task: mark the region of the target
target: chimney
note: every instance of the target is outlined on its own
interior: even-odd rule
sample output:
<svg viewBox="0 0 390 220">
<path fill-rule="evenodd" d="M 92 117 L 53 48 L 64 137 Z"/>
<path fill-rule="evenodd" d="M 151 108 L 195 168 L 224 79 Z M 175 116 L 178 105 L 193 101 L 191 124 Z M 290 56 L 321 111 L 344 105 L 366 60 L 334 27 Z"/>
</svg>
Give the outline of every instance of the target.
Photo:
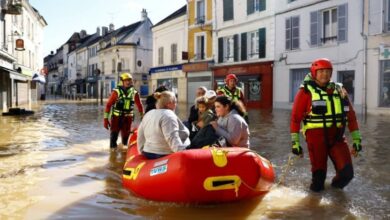
<svg viewBox="0 0 390 220">
<path fill-rule="evenodd" d="M 102 36 L 105 36 L 108 32 L 108 27 L 104 26 L 102 28 Z"/>
<path fill-rule="evenodd" d="M 112 24 L 109 24 L 109 32 L 115 31 L 114 30 L 114 24 L 110 23 Z"/>
<path fill-rule="evenodd" d="M 98 26 L 96 29 L 96 34 L 97 36 L 101 36 L 100 33 L 100 28 Z"/>
<path fill-rule="evenodd" d="M 85 30 L 81 30 L 80 33 L 80 37 L 81 39 L 85 37 L 86 37 L 87 33 Z"/>
<path fill-rule="evenodd" d="M 147 19 L 148 18 L 147 14 L 146 9 L 142 9 L 141 14 L 141 20 L 143 21 Z"/>
</svg>

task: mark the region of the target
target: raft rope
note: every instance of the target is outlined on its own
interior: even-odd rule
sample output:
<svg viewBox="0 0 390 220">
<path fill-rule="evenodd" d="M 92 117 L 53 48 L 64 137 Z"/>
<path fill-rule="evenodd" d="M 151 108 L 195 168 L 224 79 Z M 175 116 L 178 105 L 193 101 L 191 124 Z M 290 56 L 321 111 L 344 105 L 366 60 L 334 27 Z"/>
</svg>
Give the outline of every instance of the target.
<svg viewBox="0 0 390 220">
<path fill-rule="evenodd" d="M 288 159 L 287 164 L 286 164 L 282 166 L 279 167 L 282 169 L 282 172 L 279 179 L 278 183 L 276 185 L 284 184 L 285 183 L 285 179 L 289 170 L 294 164 L 295 162 L 299 157 L 294 155 L 289 155 Z"/>
</svg>

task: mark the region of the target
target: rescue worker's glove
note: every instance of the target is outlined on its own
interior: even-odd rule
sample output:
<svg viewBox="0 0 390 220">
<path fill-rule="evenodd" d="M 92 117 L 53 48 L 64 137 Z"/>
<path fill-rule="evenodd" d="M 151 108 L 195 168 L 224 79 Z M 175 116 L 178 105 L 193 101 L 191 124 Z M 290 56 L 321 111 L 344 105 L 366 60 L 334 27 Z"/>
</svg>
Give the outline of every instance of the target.
<svg viewBox="0 0 390 220">
<path fill-rule="evenodd" d="M 104 128 L 106 128 L 108 130 L 110 128 L 110 124 L 108 119 L 109 115 L 109 113 L 105 112 L 104 113 Z"/>
<path fill-rule="evenodd" d="M 292 153 L 298 156 L 302 157 L 303 155 L 303 151 L 301 145 L 300 147 L 299 133 L 291 133 L 292 149 Z"/>
<path fill-rule="evenodd" d="M 351 154 L 356 157 L 358 156 L 358 153 L 362 150 L 361 139 L 361 135 L 359 130 L 354 130 L 356 131 L 351 132 L 351 134 L 353 142 L 353 149 L 351 150 Z"/>
<path fill-rule="evenodd" d="M 110 128 L 110 124 L 108 118 L 104 118 L 104 128 L 106 128 L 108 130 Z"/>
</svg>

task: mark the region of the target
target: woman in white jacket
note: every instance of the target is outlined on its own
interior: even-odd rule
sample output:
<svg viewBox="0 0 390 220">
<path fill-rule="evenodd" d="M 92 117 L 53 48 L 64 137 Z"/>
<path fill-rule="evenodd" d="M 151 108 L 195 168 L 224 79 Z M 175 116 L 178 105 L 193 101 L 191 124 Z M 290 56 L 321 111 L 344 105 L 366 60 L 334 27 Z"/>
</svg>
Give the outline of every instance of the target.
<svg viewBox="0 0 390 220">
<path fill-rule="evenodd" d="M 149 159 L 154 159 L 165 156 L 174 152 L 185 150 L 190 144 L 189 135 L 189 131 L 180 120 L 175 113 L 176 105 L 177 101 L 174 93 L 170 91 L 166 91 L 154 94 L 157 100 L 156 109 L 151 110 L 146 114 L 144 116 L 138 128 L 138 136 L 137 138 L 138 150 Z"/>
</svg>

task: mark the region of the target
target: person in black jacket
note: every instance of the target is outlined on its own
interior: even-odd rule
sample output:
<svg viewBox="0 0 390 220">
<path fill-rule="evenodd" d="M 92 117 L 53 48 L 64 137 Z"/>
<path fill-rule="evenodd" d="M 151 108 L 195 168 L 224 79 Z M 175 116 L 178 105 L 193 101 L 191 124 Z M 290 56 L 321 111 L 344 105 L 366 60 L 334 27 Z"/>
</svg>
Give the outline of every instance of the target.
<svg viewBox="0 0 390 220">
<path fill-rule="evenodd" d="M 149 111 L 153 109 L 156 109 L 156 103 L 157 101 L 155 97 L 154 96 L 155 93 L 157 92 L 161 93 L 168 90 L 165 86 L 159 86 L 155 91 L 153 94 L 149 95 L 146 99 L 146 105 L 145 114 Z"/>
</svg>

